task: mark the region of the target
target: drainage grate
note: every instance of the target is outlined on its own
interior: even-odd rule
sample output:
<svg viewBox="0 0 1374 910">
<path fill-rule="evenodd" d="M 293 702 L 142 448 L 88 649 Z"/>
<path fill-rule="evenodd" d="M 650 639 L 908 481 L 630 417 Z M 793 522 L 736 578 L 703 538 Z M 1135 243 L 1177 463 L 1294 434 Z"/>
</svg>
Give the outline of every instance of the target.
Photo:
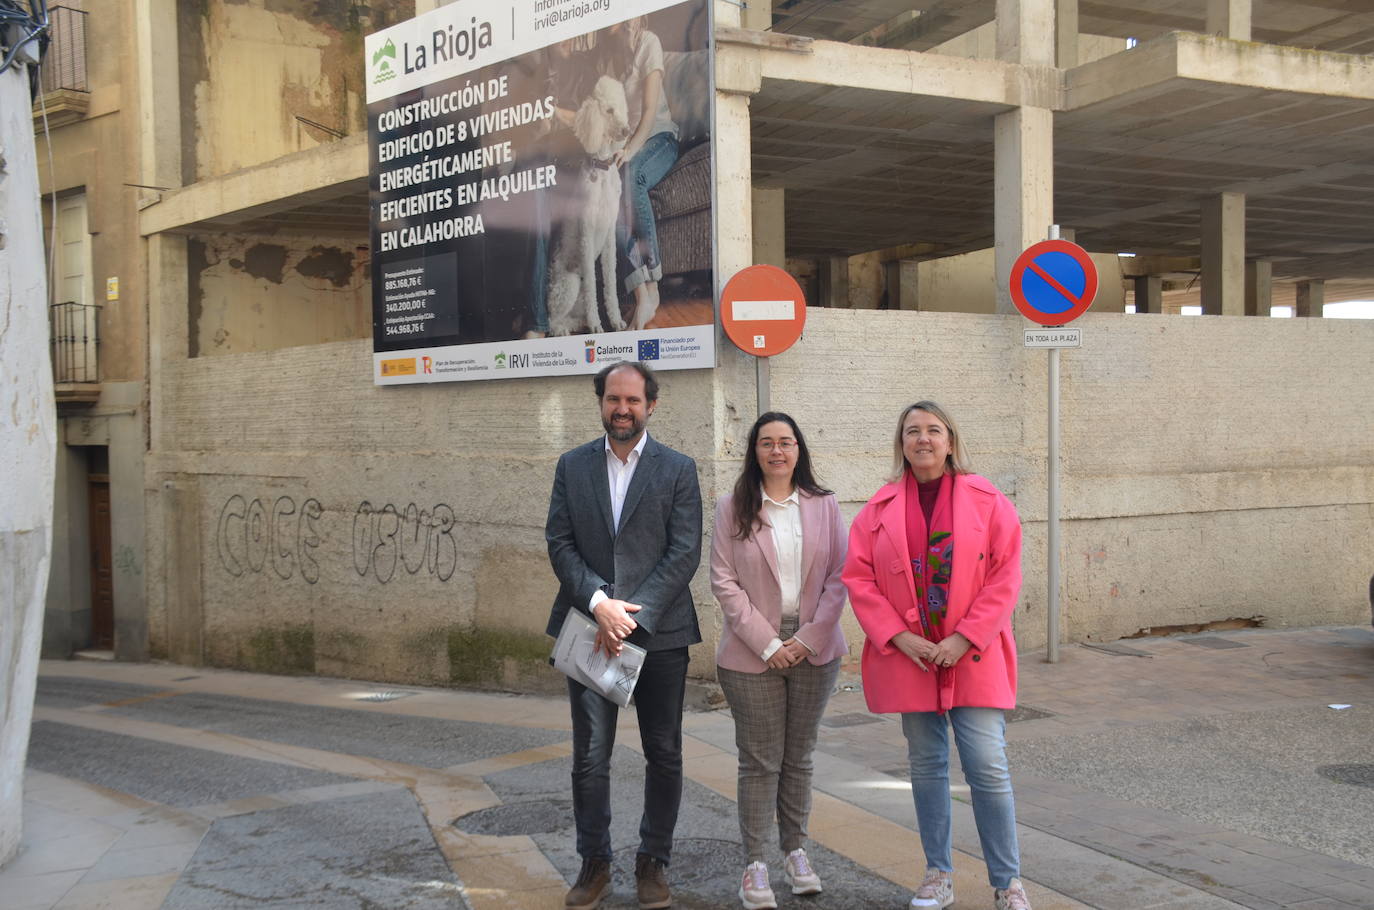
<svg viewBox="0 0 1374 910">
<path fill-rule="evenodd" d="M 1205 648 L 1218 649 L 1246 648 L 1250 645 L 1219 637 L 1213 636 L 1202 636 L 1193 638 L 1180 638 L 1181 642 Z"/>
<path fill-rule="evenodd" d="M 416 694 L 415 692 L 399 691 L 383 691 L 360 697 L 355 700 L 360 701 L 378 703 L 393 701 Z"/>
<path fill-rule="evenodd" d="M 881 718 L 865 713 L 854 712 L 825 718 L 820 722 L 824 726 L 835 728 L 841 728 L 881 722 Z"/>
<path fill-rule="evenodd" d="M 1334 782 L 1370 788 L 1374 788 L 1374 763 L 1358 763 L 1354 764 L 1324 765 L 1317 767 L 1316 771 L 1318 775 Z"/>
</svg>

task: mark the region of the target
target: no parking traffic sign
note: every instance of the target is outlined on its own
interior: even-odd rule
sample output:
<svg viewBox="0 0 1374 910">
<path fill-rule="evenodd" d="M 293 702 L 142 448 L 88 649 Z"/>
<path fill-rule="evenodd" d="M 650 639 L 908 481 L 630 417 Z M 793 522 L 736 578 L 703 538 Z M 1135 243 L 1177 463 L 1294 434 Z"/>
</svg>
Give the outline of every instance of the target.
<svg viewBox="0 0 1374 910">
<path fill-rule="evenodd" d="M 1010 290 L 1014 304 L 1026 318 L 1046 326 L 1062 326 L 1078 317 L 1091 306 L 1098 287 L 1097 270 L 1088 253 L 1076 244 L 1060 239 L 1051 239 L 1032 244 L 1018 258 L 1011 269 Z"/>
</svg>

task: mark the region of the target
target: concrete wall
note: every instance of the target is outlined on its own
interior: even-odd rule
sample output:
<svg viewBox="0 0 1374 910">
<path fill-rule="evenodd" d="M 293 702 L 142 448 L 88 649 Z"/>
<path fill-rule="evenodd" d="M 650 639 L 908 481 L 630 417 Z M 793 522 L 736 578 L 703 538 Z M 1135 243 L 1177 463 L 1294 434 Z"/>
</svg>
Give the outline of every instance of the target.
<svg viewBox="0 0 1374 910">
<path fill-rule="evenodd" d="M 374 0 L 368 4 L 298 0 L 209 0 L 203 3 L 178 3 L 182 107 L 186 117 L 182 130 L 182 166 L 187 182 L 221 175 L 332 141 L 333 134 L 297 120 L 297 116 L 347 135 L 365 130 L 363 36 L 414 16 L 414 0 Z"/>
<path fill-rule="evenodd" d="M 370 341 L 353 341 L 256 354 L 191 359 L 165 365 L 166 419 L 150 456 L 148 478 L 150 640 L 154 654 L 186 662 L 403 681 L 537 686 L 557 682 L 544 665 L 550 642 L 542 633 L 555 590 L 542 535 L 554 462 L 560 453 L 601 433 L 590 376 L 507 383 L 482 382 L 379 389 L 370 384 Z M 699 458 L 703 495 L 713 497 L 720 469 L 733 479 L 734 463 L 718 466 L 716 438 L 752 421 L 754 393 L 742 355 L 727 353 L 719 370 L 664 373 L 659 408 L 650 426 L 656 437 Z M 693 672 L 709 673 L 711 654 L 698 650 Z M 699 600 L 710 601 L 704 569 L 694 583 Z"/>
<path fill-rule="evenodd" d="M 0 166 L 0 289 L 0 364 L 4 364 L 4 407 L 0 409 L 0 574 L 0 866 L 18 850 L 22 829 L 22 784 L 36 681 L 53 522 L 56 426 L 47 339 L 46 293 L 36 160 L 30 114 L 27 66 L 14 65 L 0 75 L 0 147 L 5 151 Z"/>
<path fill-rule="evenodd" d="M 191 357 L 269 350 L 371 336 L 371 301 L 367 265 L 366 238 L 353 239 L 225 234 L 209 234 L 193 237 L 187 246 L 190 272 L 188 326 Z"/>
<path fill-rule="evenodd" d="M 1365 391 L 1374 324 L 1353 320 L 1267 320 L 1092 314 L 1081 317 L 1085 347 L 1061 354 L 1063 630 L 1069 640 L 1113 639 L 1145 628 L 1260 616 L 1271 626 L 1366 621 L 1369 556 L 1362 544 L 1374 531 L 1374 407 Z M 773 405 L 792 412 L 809 430 L 819 469 L 853 514 L 891 464 L 891 425 L 902 405 L 927 396 L 953 409 L 979 470 L 1015 499 L 1025 526 L 1025 585 L 1015 625 L 1022 648 L 1044 645 L 1046 354 L 1021 347 L 1022 318 L 940 313 L 918 314 L 827 310 L 811 312 L 805 339 L 772 363 Z M 842 383 L 833 369 L 815 370 L 822 361 L 847 371 Z"/>
<path fill-rule="evenodd" d="M 534 686 L 558 684 L 541 663 L 550 643 L 541 633 L 555 588 L 541 534 L 556 455 L 600 432 L 587 377 L 377 389 L 369 383 L 369 342 L 355 341 L 255 354 L 193 359 L 166 364 L 167 417 L 148 463 L 150 637 L 154 653 L 186 662 L 403 681 Z M 1374 326 L 1359 321 L 1199 319 L 1090 314 L 1082 319 L 1087 347 L 1063 354 L 1064 630 L 1073 639 L 1110 639 L 1148 627 L 1261 615 L 1272 625 L 1359 621 L 1369 568 L 1348 547 L 1374 530 L 1374 409 L 1362 388 Z M 978 468 L 1016 499 L 1026 525 L 1026 584 L 1016 621 L 1023 648 L 1044 645 L 1045 354 L 1021 348 L 1021 317 L 813 309 L 804 341 L 772 362 L 773 405 L 793 412 L 808 432 L 822 478 L 837 489 L 851 516 L 890 466 L 890 423 L 909 400 L 932 395 L 959 416 Z M 651 432 L 697 458 L 707 503 L 732 483 L 755 406 L 752 364 L 727 349 L 716 372 L 667 372 Z M 709 676 L 719 622 L 703 568 L 693 583 L 708 644 L 694 650 L 692 672 Z"/>
</svg>

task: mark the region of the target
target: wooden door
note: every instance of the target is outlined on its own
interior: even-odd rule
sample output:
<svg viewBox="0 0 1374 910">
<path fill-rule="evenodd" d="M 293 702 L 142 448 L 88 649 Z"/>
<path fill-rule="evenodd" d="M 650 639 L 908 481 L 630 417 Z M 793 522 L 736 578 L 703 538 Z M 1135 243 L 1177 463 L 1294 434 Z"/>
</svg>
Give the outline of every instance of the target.
<svg viewBox="0 0 1374 910">
<path fill-rule="evenodd" d="M 108 475 L 89 474 L 89 513 L 90 523 L 92 635 L 90 646 L 97 649 L 111 649 L 113 645 L 113 601 L 110 505 L 110 491 Z"/>
</svg>

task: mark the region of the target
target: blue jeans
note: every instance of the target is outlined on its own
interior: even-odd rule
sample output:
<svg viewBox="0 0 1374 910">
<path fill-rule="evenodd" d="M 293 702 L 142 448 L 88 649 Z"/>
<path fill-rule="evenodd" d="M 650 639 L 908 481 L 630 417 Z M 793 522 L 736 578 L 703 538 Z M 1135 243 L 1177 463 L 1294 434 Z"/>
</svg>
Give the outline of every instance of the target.
<svg viewBox="0 0 1374 910">
<path fill-rule="evenodd" d="M 617 222 L 617 242 L 631 270 L 625 280 L 625 290 L 631 292 L 646 281 L 658 281 L 662 276 L 655 218 L 649 198 L 649 190 L 660 182 L 677 160 L 679 149 L 678 139 L 672 133 L 662 132 L 651 136 L 637 154 L 624 167 L 620 216 Z"/>
<path fill-rule="evenodd" d="M 1015 826 L 1014 802 L 1005 750 L 1005 713 L 1000 709 L 956 706 L 943 715 L 932 712 L 914 712 L 902 714 L 903 733 L 907 739 L 911 781 L 920 837 L 928 867 L 952 872 L 951 797 L 949 787 L 949 753 L 948 728 L 952 724 L 964 774 L 971 791 L 975 821 L 988 872 L 989 882 L 995 888 L 1007 888 L 1012 878 L 1019 876 L 1019 851 Z"/>
<path fill-rule="evenodd" d="M 682 718 L 689 650 L 684 647 L 648 653 L 636 686 L 634 700 L 646 766 L 639 852 L 669 862 L 682 791 Z M 619 706 L 570 678 L 568 683 L 573 731 L 572 789 L 578 854 L 585 858 L 612 858 L 610 790 L 611 755 L 615 738 Z"/>
</svg>

